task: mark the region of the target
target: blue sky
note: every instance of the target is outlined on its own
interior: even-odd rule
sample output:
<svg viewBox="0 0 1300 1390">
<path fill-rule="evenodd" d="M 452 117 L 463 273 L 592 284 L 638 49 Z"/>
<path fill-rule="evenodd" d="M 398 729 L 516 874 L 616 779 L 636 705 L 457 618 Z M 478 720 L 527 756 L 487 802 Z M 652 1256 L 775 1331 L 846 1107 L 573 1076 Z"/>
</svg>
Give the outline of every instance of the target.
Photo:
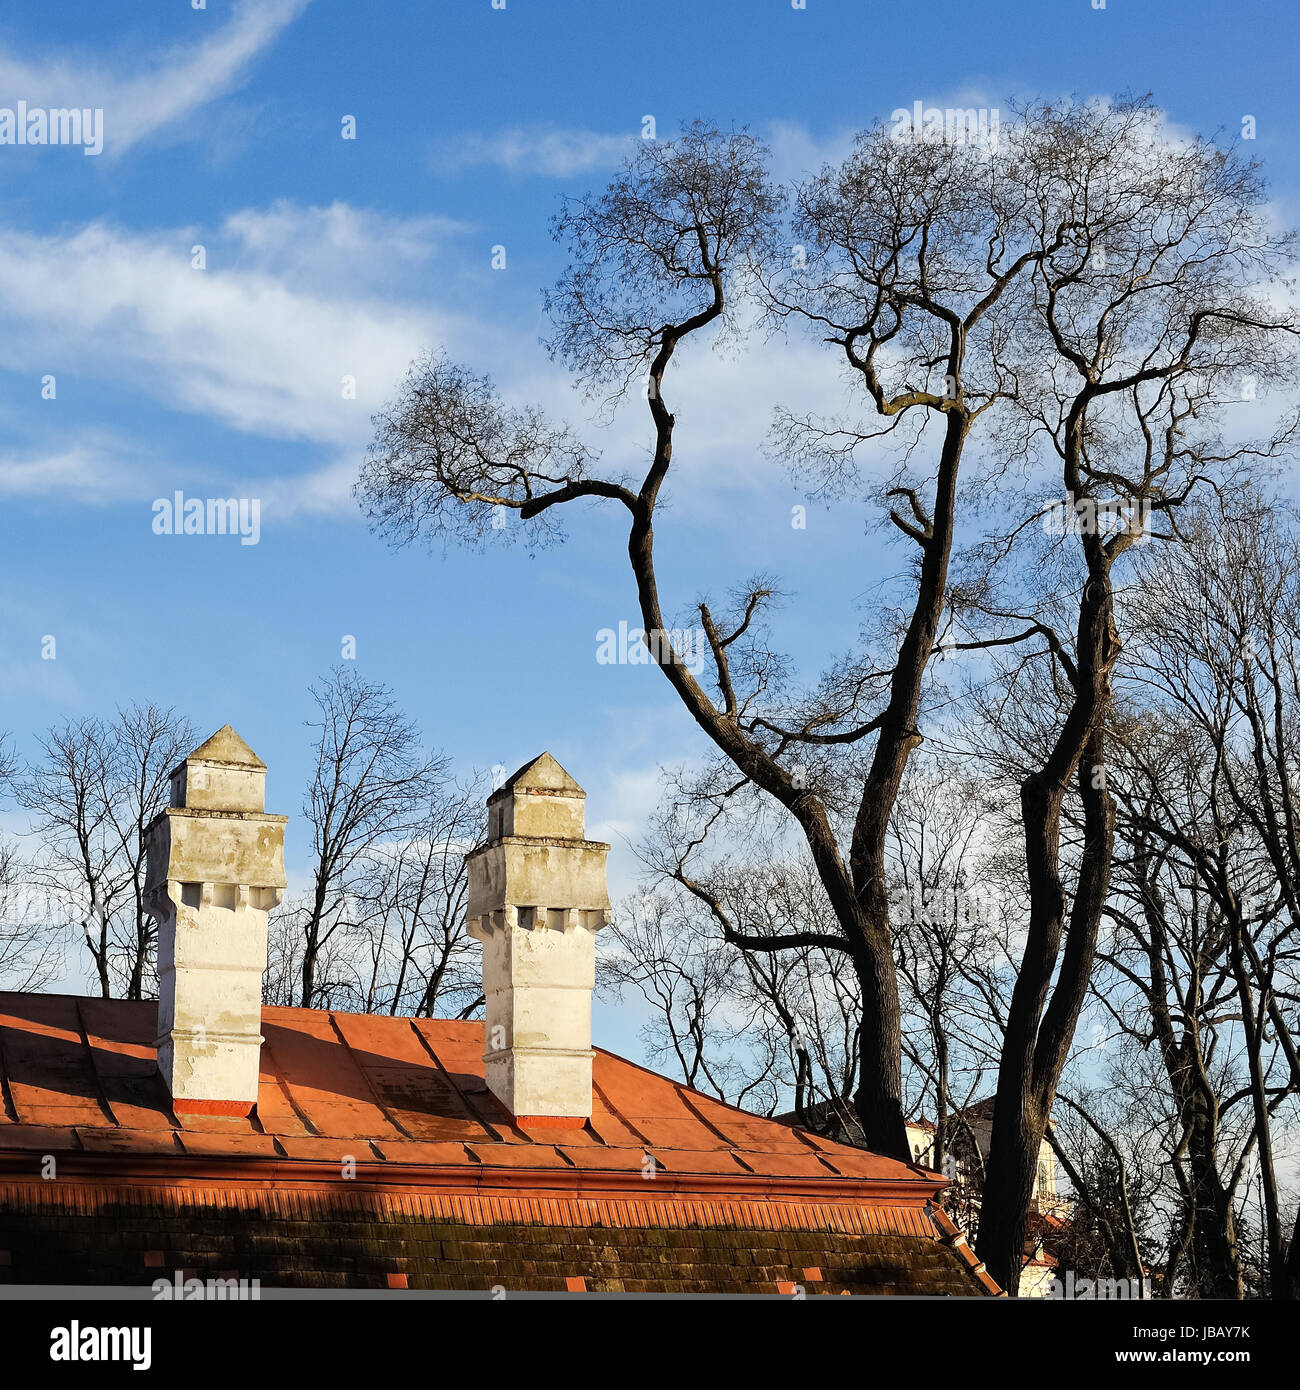
<svg viewBox="0 0 1300 1390">
<path fill-rule="evenodd" d="M 1237 132 L 1250 113 L 1281 216 L 1295 222 L 1298 164 L 1290 5 L 1064 0 L 883 6 L 845 0 L 664 0 L 652 9 L 584 0 L 398 3 L 303 0 L 68 2 L 0 20 L 0 105 L 103 107 L 105 150 L 0 147 L 0 721 L 25 752 L 48 723 L 135 699 L 177 704 L 205 732 L 231 721 L 270 765 L 269 809 L 297 813 L 310 762 L 308 684 L 338 659 L 343 635 L 353 634 L 364 674 L 388 682 L 428 736 L 466 769 L 517 765 L 547 746 L 589 790 L 589 829 L 615 841 L 614 887 L 630 884 L 629 838 L 654 801 L 657 767 L 697 752 L 692 728 L 653 668 L 596 664 L 596 630 L 636 617 L 617 514 L 577 517 L 567 546 L 530 555 L 527 543 L 488 554 L 393 552 L 368 533 L 349 495 L 373 413 L 392 393 L 412 354 L 432 345 L 493 374 L 507 394 L 583 421 L 583 407 L 542 353 L 540 292 L 561 267 L 547 225 L 561 195 L 599 186 L 651 114 L 662 137 L 696 116 L 750 126 L 769 140 L 778 172 L 798 175 L 843 151 L 853 131 L 912 102 L 995 106 L 1012 96 L 1151 92 L 1180 127 Z M 789 526 L 801 489 L 760 453 L 770 402 L 827 403 L 838 388 L 828 359 L 812 347 L 770 345 L 737 360 L 699 354 L 681 396 L 674 506 L 658 527 L 663 587 L 678 610 L 761 569 L 776 572 L 793 595 L 779 630 L 798 666 L 811 672 L 850 643 L 875 588 L 901 560 L 854 506 L 812 507 L 807 532 Z M 152 502 L 174 493 L 261 499 L 260 541 L 154 535 Z M 593 434 L 613 457 L 635 458 L 646 434 L 639 414 Z M 597 1037 L 633 1051 L 624 1020 L 608 1012 Z M 290 866 L 303 870 L 303 840 L 290 829 Z M 343 376 L 356 377 L 356 400 L 341 399 Z M 57 638 L 56 660 L 41 659 L 46 634 Z M 506 247 L 506 269 L 490 268 L 495 245 Z M 206 270 L 191 268 L 193 246 L 205 247 Z"/>
</svg>

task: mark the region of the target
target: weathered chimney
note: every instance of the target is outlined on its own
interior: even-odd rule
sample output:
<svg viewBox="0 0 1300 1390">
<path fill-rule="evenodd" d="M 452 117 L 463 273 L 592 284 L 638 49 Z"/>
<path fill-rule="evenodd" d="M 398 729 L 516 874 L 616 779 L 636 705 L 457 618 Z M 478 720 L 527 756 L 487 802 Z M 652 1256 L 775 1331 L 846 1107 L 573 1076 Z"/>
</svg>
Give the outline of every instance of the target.
<svg viewBox="0 0 1300 1390">
<path fill-rule="evenodd" d="M 191 753 L 170 775 L 170 805 L 147 826 L 145 907 L 158 923 L 158 1065 L 178 1113 L 245 1115 L 253 1110 L 258 1097 L 262 978 L 267 964 L 267 913 L 279 903 L 286 883 L 283 850 L 286 817 L 264 813 L 265 765 L 228 724 Z"/>
<path fill-rule="evenodd" d="M 489 1088 L 522 1123 L 580 1128 L 592 1112 L 591 999 L 595 981 L 594 933 L 608 922 L 609 901 L 604 871 L 609 844 L 585 840 L 585 793 L 549 753 L 542 753 L 489 797 L 488 843 L 469 856 L 468 931 L 483 942 L 483 989 L 485 997 L 486 1077 Z"/>
</svg>

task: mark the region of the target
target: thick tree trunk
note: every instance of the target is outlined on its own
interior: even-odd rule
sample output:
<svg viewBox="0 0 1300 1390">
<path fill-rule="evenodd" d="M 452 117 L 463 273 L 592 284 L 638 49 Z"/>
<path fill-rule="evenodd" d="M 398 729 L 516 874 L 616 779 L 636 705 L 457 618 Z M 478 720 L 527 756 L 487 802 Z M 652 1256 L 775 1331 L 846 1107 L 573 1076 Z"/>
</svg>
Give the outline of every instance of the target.
<svg viewBox="0 0 1300 1390">
<path fill-rule="evenodd" d="M 1176 1166 L 1186 1205 L 1180 1249 L 1168 1268 L 1166 1296 L 1173 1296 L 1173 1273 L 1179 1260 L 1189 1256 L 1196 1296 L 1223 1299 L 1242 1299 L 1244 1282 L 1231 1193 L 1225 1188 L 1218 1162 L 1218 1103 L 1202 1051 L 1203 1004 L 1202 981 L 1214 964 L 1216 953 L 1197 955 L 1186 992 L 1178 996 L 1180 1024 L 1176 1026 L 1169 1004 L 1170 991 L 1165 962 L 1171 954 L 1164 897 L 1152 872 L 1152 861 L 1144 842 L 1133 854 L 1134 869 L 1142 886 L 1143 909 L 1148 930 L 1146 946 L 1150 979 L 1147 998 L 1152 1027 L 1178 1113 L 1181 1133 L 1175 1158 L 1186 1149 L 1190 1179 L 1185 1181 Z"/>
<path fill-rule="evenodd" d="M 1028 1213 L 1036 1175 L 1039 1151 L 1048 1118 L 1021 1088 L 1014 1073 L 1009 1077 L 1000 1069 L 993 1124 L 993 1137 L 981 1200 L 977 1251 L 992 1276 L 1012 1298 L 1018 1295 L 1021 1270 L 1023 1266 Z"/>
<path fill-rule="evenodd" d="M 714 647 L 724 708 L 719 709 L 681 660 L 657 658 L 659 666 L 698 725 L 744 776 L 787 808 L 798 823 L 846 941 L 861 988 L 863 1011 L 855 1108 L 869 1149 L 910 1161 L 902 1098 L 901 1011 L 891 937 L 886 846 L 889 822 L 911 751 L 922 741 L 915 727 L 927 668 L 942 620 L 953 537 L 958 473 L 969 421 L 964 409 L 947 411 L 943 449 L 937 474 L 934 511 L 928 533 L 918 536 L 922 549 L 918 595 L 890 682 L 889 701 L 878 722 L 879 733 L 854 824 L 848 866 L 844 862 L 824 804 L 794 779 L 789 770 L 742 729 L 723 655 Z M 664 625 L 655 572 L 653 519 L 656 496 L 671 462 L 674 419 L 662 400 L 661 377 L 673 347 L 667 343 L 652 367 L 650 406 L 657 432 L 655 461 L 637 500 L 627 550 L 646 632 L 661 631 Z M 954 337 L 953 373 L 960 361 L 961 335 Z"/>
<path fill-rule="evenodd" d="M 1202 1103 L 1199 1114 L 1193 1119 L 1194 1128 L 1189 1145 L 1189 1162 L 1194 1225 L 1192 1251 L 1198 1295 L 1207 1298 L 1239 1300 L 1244 1297 L 1244 1282 L 1236 1236 L 1233 1203 L 1222 1182 L 1215 1157 L 1209 1122 Z"/>
<path fill-rule="evenodd" d="M 859 1090 L 855 1102 L 869 1148 L 910 1161 L 902 1099 L 901 1010 L 893 950 L 886 845 L 890 821 L 911 753 L 922 741 L 916 726 L 927 669 L 942 621 L 953 536 L 958 472 L 969 423 L 964 413 L 955 410 L 947 416 L 944 444 L 937 476 L 931 532 L 923 549 L 917 598 L 891 679 L 889 699 L 855 819 L 850 852 L 850 871 L 860 913 L 855 964 L 862 987 L 863 1017 Z"/>
<path fill-rule="evenodd" d="M 901 1041 L 901 1014 L 892 948 L 887 933 L 870 933 L 868 950 L 855 962 L 863 1001 L 858 1068 L 858 1088 L 853 1099 L 867 1146 L 874 1151 L 910 1159 L 902 1097 Z"/>
<path fill-rule="evenodd" d="M 1083 537 L 1090 577 L 1081 596 L 1076 648 L 1078 656 L 1074 697 L 1046 764 L 1025 779 L 1021 794 L 1030 913 L 1024 950 L 1008 1013 L 1000 1066 L 977 1249 L 993 1277 L 1013 1296 L 1018 1288 L 1027 1217 L 1040 1146 L 1091 977 L 1100 922 L 1109 885 L 1115 810 L 1105 786 L 1104 716 L 1110 695 L 1110 676 L 1120 648 L 1113 621 L 1109 558 L 1097 536 Z M 1060 861 L 1060 831 L 1065 789 L 1073 777 L 1082 807 L 1084 839 L 1069 919 Z"/>
<path fill-rule="evenodd" d="M 1244 927 L 1240 920 L 1230 922 L 1231 933 L 1229 957 L 1237 984 L 1243 1022 L 1257 1150 L 1265 1212 L 1264 1222 L 1270 1293 L 1274 1299 L 1285 1298 L 1288 1284 L 1272 1143 L 1266 1073 L 1262 1056 L 1264 1025 L 1262 1007 L 1257 1011 L 1254 993 L 1246 966 L 1242 938 Z"/>
<path fill-rule="evenodd" d="M 1300 1300 L 1300 1213 L 1298 1213 L 1292 1232 L 1283 1273 L 1282 1287 L 1278 1296 L 1288 1300 Z"/>
</svg>

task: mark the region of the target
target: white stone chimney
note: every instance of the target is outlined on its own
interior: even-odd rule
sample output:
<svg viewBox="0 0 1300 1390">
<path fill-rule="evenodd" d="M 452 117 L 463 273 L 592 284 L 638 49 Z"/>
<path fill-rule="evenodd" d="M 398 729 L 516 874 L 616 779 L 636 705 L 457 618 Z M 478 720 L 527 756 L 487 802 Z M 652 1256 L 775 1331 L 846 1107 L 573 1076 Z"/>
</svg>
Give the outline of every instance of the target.
<svg viewBox="0 0 1300 1390">
<path fill-rule="evenodd" d="M 580 1129 L 592 1112 L 591 999 L 595 981 L 594 933 L 608 923 L 609 905 L 604 865 L 610 845 L 585 839 L 585 793 L 549 753 L 542 753 L 489 797 L 488 843 L 467 858 L 469 876 L 468 931 L 483 943 L 482 977 L 485 1000 L 485 1068 L 488 1087 L 520 1122 Z"/>
<path fill-rule="evenodd" d="M 170 804 L 144 831 L 147 856 L 145 907 L 158 923 L 158 1068 L 169 1088 L 176 1113 L 247 1115 L 258 1097 L 262 978 L 267 964 L 267 915 L 280 902 L 285 884 L 283 844 L 287 817 L 264 813 L 265 765 L 228 724 L 195 750 L 170 775 Z"/>
</svg>

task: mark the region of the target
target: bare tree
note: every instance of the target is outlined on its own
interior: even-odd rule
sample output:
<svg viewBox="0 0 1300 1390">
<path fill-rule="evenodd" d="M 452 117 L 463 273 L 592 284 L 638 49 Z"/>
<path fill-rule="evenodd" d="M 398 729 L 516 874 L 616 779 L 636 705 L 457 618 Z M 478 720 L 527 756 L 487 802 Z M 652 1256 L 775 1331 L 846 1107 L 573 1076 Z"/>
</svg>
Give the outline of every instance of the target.
<svg viewBox="0 0 1300 1390">
<path fill-rule="evenodd" d="M 0 843 L 0 986 L 19 991 L 41 990 L 53 978 L 60 960 L 59 946 L 53 924 L 45 912 L 35 913 L 30 872 L 22 862 L 16 847 L 8 843 Z M 20 762 L 8 738 L 0 735 L 0 793 L 12 792 L 20 778 Z"/>
<path fill-rule="evenodd" d="M 191 725 L 174 710 L 135 704 L 120 709 L 111 721 L 95 717 L 71 720 L 50 730 L 41 743 L 41 756 L 16 779 L 17 800 L 31 814 L 33 832 L 41 844 L 33 864 L 34 879 L 64 901 L 80 924 L 101 994 L 143 999 L 154 981 L 154 928 L 143 906 L 143 828 L 167 803 L 167 774 L 195 743 Z"/>
<path fill-rule="evenodd" d="M 736 805 L 712 774 L 681 773 L 667 777 L 666 798 L 641 853 L 656 887 L 620 907 L 603 971 L 605 984 L 635 987 L 652 1009 L 644 1036 L 655 1059 L 674 1062 L 688 1082 L 749 1106 L 788 1109 L 808 1128 L 864 1143 L 853 1103 L 862 1037 L 857 976 L 842 952 L 822 948 L 818 938 L 836 929 L 834 915 L 807 851 L 786 842 L 757 806 L 724 827 L 723 810 Z M 909 1115 L 936 1116 L 936 1146 L 927 1161 L 940 1166 L 951 1135 L 971 1140 L 961 1115 L 996 1059 L 998 1036 L 985 1001 L 1006 961 L 1003 941 L 985 919 L 997 910 L 998 895 L 975 888 L 990 865 L 992 827 L 975 778 L 948 778 L 934 762 L 910 771 L 890 822 L 889 891 L 902 989 L 904 1078 Z M 777 952 L 742 944 L 797 935 L 808 944 Z"/>
<path fill-rule="evenodd" d="M 1106 1099 L 1083 1091 L 1080 1100 L 1061 1091 L 1060 1122 L 1049 1126 L 1045 1137 L 1073 1190 L 1069 1219 L 1044 1226 L 1039 1239 L 1061 1267 L 1086 1272 L 1092 1279 L 1105 1276 L 1133 1281 L 1140 1298 L 1147 1292 L 1150 1238 L 1145 1235 L 1154 1192 L 1159 1182 L 1159 1163 L 1153 1162 L 1148 1147 L 1132 1140 L 1134 1130 L 1121 1096 L 1110 1090 Z"/>
<path fill-rule="evenodd" d="M 144 907 L 145 854 L 143 830 L 169 800 L 168 774 L 195 746 L 196 736 L 192 725 L 171 709 L 135 704 L 118 711 L 102 769 L 106 779 L 101 797 L 116 846 L 116 856 L 128 881 L 129 899 L 125 907 L 124 997 L 137 1000 L 151 994 L 156 984 L 156 923 Z"/>
<path fill-rule="evenodd" d="M 125 883 L 115 859 L 117 845 L 101 791 L 106 782 L 108 728 L 100 718 L 88 718 L 54 727 L 40 742 L 42 757 L 25 770 L 17 786 L 18 802 L 33 815 L 32 825 L 41 847 L 33 870 L 43 887 L 66 899 L 77 915 L 102 997 L 112 997 L 112 920 L 125 896 Z"/>
<path fill-rule="evenodd" d="M 312 832 L 312 886 L 294 915 L 301 939 L 299 1005 L 319 1008 L 354 986 L 346 973 L 334 978 L 320 970 L 335 943 L 350 936 L 360 925 L 362 884 L 377 845 L 420 833 L 428 798 L 447 770 L 446 758 L 429 756 L 421 750 L 419 731 L 398 708 L 388 687 L 364 679 L 353 669 L 342 664 L 311 688 L 320 719 L 308 725 L 317 731 L 316 767 L 302 810 Z M 334 956 L 350 971 L 349 951 Z"/>
<path fill-rule="evenodd" d="M 1235 988 L 1228 959 L 1228 929 L 1190 867 L 1162 832 L 1148 830 L 1151 817 L 1172 811 L 1179 827 L 1203 821 L 1199 791 L 1205 747 L 1183 720 L 1171 720 L 1163 727 L 1151 716 L 1118 727 L 1112 789 L 1116 804 L 1117 839 L 1115 872 L 1107 915 L 1114 929 L 1102 940 L 1099 959 L 1105 967 L 1094 987 L 1115 1027 L 1143 1051 L 1155 1050 L 1163 1075 L 1143 1078 L 1149 1097 L 1159 1096 L 1161 1145 L 1178 1190 L 1161 1284 L 1200 1296 L 1241 1298 L 1244 1290 L 1235 1199 L 1243 1168 L 1231 1142 L 1233 1111 L 1250 1094 L 1241 1090 Z M 1132 1048 L 1125 1049 L 1122 1066 L 1131 1078 L 1141 1072 Z"/>
<path fill-rule="evenodd" d="M 60 945 L 49 921 L 34 914 L 23 865 L 14 846 L 4 843 L 0 848 L 0 988 L 22 992 L 41 991 L 55 978 L 61 961 Z"/>
<path fill-rule="evenodd" d="M 1201 475 L 1276 452 L 1278 440 L 1236 448 L 1215 437 L 1214 418 L 1247 374 L 1265 388 L 1288 371 L 1276 337 L 1291 326 L 1256 289 L 1285 256 L 1288 242 L 1268 227 L 1256 170 L 1204 141 L 1171 141 L 1147 102 L 1026 107 L 996 147 L 899 141 L 881 126 L 861 137 L 848 161 L 793 189 L 788 233 L 756 141 L 695 126 L 675 142 L 646 146 L 600 197 L 570 201 L 556 223 L 572 262 L 549 300 L 553 350 L 583 385 L 616 403 L 642 383 L 655 444 L 641 480 L 602 474 L 592 450 L 538 409 L 504 407 L 489 380 L 436 356 L 416 364 L 395 403 L 382 414 L 357 488 L 373 523 L 397 542 L 447 533 L 480 542 L 502 507 L 556 536 L 558 508 L 579 500 L 615 501 L 628 513 L 628 556 L 647 633 L 667 630 L 654 557 L 657 506 L 671 467 L 677 422 L 665 396 L 683 343 L 702 332 L 742 333 L 748 294 L 781 324 L 803 324 L 833 349 L 871 423 L 779 413 L 775 444 L 800 469 L 818 468 L 827 491 L 855 484 L 863 452 L 893 444 L 900 460 L 883 491 L 889 521 L 915 550 L 905 601 L 878 625 L 877 656 L 853 654 L 804 694 L 788 690 L 781 659 L 760 641 L 760 617 L 776 588 L 767 578 L 745 584 L 725 617 L 697 605 L 713 666 L 708 691 L 669 642 L 656 641 L 653 656 L 691 716 L 742 780 L 785 809 L 803 837 L 834 917 L 830 932 L 732 943 L 773 952 L 816 946 L 845 953 L 858 979 L 863 1040 L 854 1106 L 872 1147 L 906 1157 L 900 1008 L 886 876 L 888 821 L 913 749 L 946 616 L 973 624 L 950 648 L 1041 643 L 1070 688 L 1048 745 L 1021 788 L 1030 906 L 1028 939 L 1008 1014 L 981 1248 L 994 1276 L 1014 1287 L 1038 1148 L 1087 986 L 1108 874 L 1112 808 L 1090 771 L 1105 764 L 1104 718 L 1118 645 L 1110 570 L 1140 532 L 1081 534 L 1073 638 L 1066 640 L 1022 592 L 998 591 L 998 564 L 986 564 L 949 599 L 963 464 L 984 457 L 980 488 L 998 492 L 1016 521 L 990 554 L 1005 556 L 1039 511 L 1023 494 L 1023 472 L 1047 455 L 1069 499 L 1103 500 L 1117 493 L 1160 516 L 1173 510 Z M 828 752 L 861 752 L 855 804 L 840 816 L 807 765 Z M 1060 811 L 1068 793 L 1088 807 L 1088 832 L 1078 881 L 1067 892 L 1059 857 Z"/>
<path fill-rule="evenodd" d="M 992 563 L 967 582 L 980 590 L 970 606 L 993 621 L 997 642 L 1033 642 L 1052 666 L 1056 700 L 1045 747 L 1032 755 L 1020 790 L 1030 914 L 1006 1022 L 978 1251 L 1000 1283 L 1014 1284 L 1038 1152 L 1090 980 L 1110 878 L 1114 809 L 1105 781 L 1108 717 L 1114 669 L 1122 647 L 1115 602 L 1115 567 L 1144 537 L 1175 536 L 1177 510 L 1200 484 L 1280 456 L 1295 427 L 1266 415 L 1261 437 L 1224 439 L 1224 414 L 1242 399 L 1244 379 L 1261 389 L 1289 382 L 1296 325 L 1270 298 L 1271 280 L 1288 258 L 1293 239 L 1274 230 L 1257 168 L 1203 140 L 1172 140 L 1148 103 L 1039 109 L 1011 141 L 1026 202 L 1051 232 L 1053 248 L 1035 264 L 1032 330 L 1041 346 L 1036 366 L 1020 373 L 1015 406 L 1024 416 L 1033 446 L 1055 461 L 1062 492 L 1076 522 L 1062 539 L 1059 569 L 1027 563 L 1021 549 L 1034 533 L 1032 513 L 984 550 Z M 1082 834 L 1076 863 L 1068 869 L 1060 854 L 1066 798 L 1078 798 Z"/>
<path fill-rule="evenodd" d="M 738 963 L 736 953 L 721 942 L 712 921 L 689 896 L 660 889 L 643 892 L 619 904 L 609 930 L 610 939 L 598 959 L 598 982 L 601 990 L 621 999 L 625 991 L 636 991 L 652 1011 L 641 1033 L 650 1058 L 657 1066 L 673 1061 L 685 1084 L 730 1100 L 738 1097 L 745 1083 L 738 1062 L 747 1021 L 731 1015 Z"/>
<path fill-rule="evenodd" d="M 711 693 L 668 641 L 654 643 L 654 658 L 693 719 L 743 778 L 785 810 L 805 841 L 832 912 L 833 927 L 814 943 L 797 934 L 736 943 L 773 952 L 815 947 L 844 954 L 857 977 L 862 1038 L 854 1100 L 861 1127 L 880 1151 L 906 1156 L 898 992 L 883 870 L 888 818 L 909 755 L 920 740 L 917 724 L 926 669 L 941 622 L 954 532 L 960 461 L 975 420 L 998 404 L 1010 381 L 1001 348 L 1017 310 L 1006 306 L 1042 250 L 1012 224 L 1018 211 L 995 194 L 994 165 L 977 149 L 894 142 L 882 127 L 864 136 L 847 164 L 794 191 L 796 258 L 778 222 L 782 200 L 766 179 L 763 148 L 752 138 L 695 125 L 674 142 L 646 146 L 601 197 L 570 201 L 555 226 L 573 261 L 547 302 L 554 326 L 551 348 L 583 385 L 617 402 L 641 381 L 654 434 L 653 456 L 641 481 L 600 474 L 590 449 L 535 408 L 505 408 L 488 380 L 436 356 L 416 364 L 395 404 L 383 413 L 357 489 L 374 524 L 398 542 L 443 532 L 481 541 L 497 508 L 513 508 L 545 536 L 556 535 L 558 507 L 584 498 L 616 502 L 628 515 L 628 553 L 645 628 L 652 636 L 667 630 L 653 552 L 658 503 L 672 463 L 676 424 L 665 393 L 681 344 L 709 331 L 740 335 L 750 301 L 764 304 L 779 320 L 805 323 L 852 373 L 859 400 L 881 425 L 830 433 L 786 416 L 781 427 L 797 464 L 829 440 L 828 487 L 854 472 L 854 448 L 916 421 L 907 455 L 931 445 L 921 483 L 900 476 L 885 505 L 892 524 L 919 552 L 911 599 L 896 627 L 897 648 L 882 664 L 859 654 L 831 672 L 804 698 L 780 693 L 781 660 L 754 639 L 774 584 L 758 578 L 739 589 L 732 614 L 716 615 L 703 600 L 697 610 L 713 664 Z M 856 808 L 840 838 L 822 790 L 802 775 L 802 762 L 820 751 L 848 749 L 874 737 L 874 751 L 859 773 Z"/>
<path fill-rule="evenodd" d="M 477 950 L 464 928 L 468 881 L 464 855 L 482 840 L 485 829 L 481 786 L 473 782 L 437 786 L 428 796 L 410 833 L 374 844 L 363 858 L 355 894 L 358 944 L 365 968 L 357 987 L 360 1005 L 367 1012 L 379 1010 L 430 1017 L 440 1005 L 464 1016 L 483 1003 Z"/>
<path fill-rule="evenodd" d="M 1300 747 L 1300 547 L 1293 516 L 1247 486 L 1194 511 L 1183 528 L 1184 545 L 1145 558 L 1127 605 L 1140 642 L 1130 658 L 1134 719 L 1116 723 L 1115 740 L 1123 743 L 1120 824 L 1132 857 L 1141 921 L 1132 928 L 1162 948 L 1147 971 L 1153 993 L 1174 987 L 1190 997 L 1173 1001 L 1183 1029 L 1200 1014 L 1206 1039 L 1194 1036 L 1172 1055 L 1171 1071 L 1185 1100 L 1191 1170 L 1185 1245 L 1221 1286 L 1241 1286 L 1242 1266 L 1231 1203 L 1252 1147 L 1257 1161 L 1268 1277 L 1274 1297 L 1296 1297 L 1296 1241 L 1286 1239 L 1274 1133 L 1300 1083 L 1295 1009 L 1300 1000 L 1300 895 L 1295 814 Z M 1219 1176 L 1215 1140 L 1229 1110 L 1248 1106 L 1252 1119 L 1227 1177 Z M 1222 1037 L 1235 1042 L 1247 1074 L 1230 1076 L 1227 1089 L 1209 1084 L 1207 1042 Z M 1154 996 L 1152 1024 L 1163 1048 L 1171 1048 L 1176 1032 Z M 1178 954 L 1169 947 L 1172 918 L 1180 933 Z M 1165 980 L 1181 964 L 1181 979 Z"/>
<path fill-rule="evenodd" d="M 893 886 L 895 937 L 905 1025 L 903 1054 L 914 1083 L 913 1112 L 929 1118 L 934 1127 L 927 1164 L 943 1171 L 948 1153 L 959 1152 L 981 1186 L 984 1160 L 964 1113 L 982 1093 L 998 1054 L 1001 1013 L 991 1008 L 1006 970 L 1005 938 L 1008 914 L 1015 911 L 1005 889 L 1005 870 L 998 865 L 1003 825 L 991 803 L 993 789 L 975 774 L 949 772 L 931 757 L 912 764 L 890 822 L 890 879 Z"/>
</svg>

